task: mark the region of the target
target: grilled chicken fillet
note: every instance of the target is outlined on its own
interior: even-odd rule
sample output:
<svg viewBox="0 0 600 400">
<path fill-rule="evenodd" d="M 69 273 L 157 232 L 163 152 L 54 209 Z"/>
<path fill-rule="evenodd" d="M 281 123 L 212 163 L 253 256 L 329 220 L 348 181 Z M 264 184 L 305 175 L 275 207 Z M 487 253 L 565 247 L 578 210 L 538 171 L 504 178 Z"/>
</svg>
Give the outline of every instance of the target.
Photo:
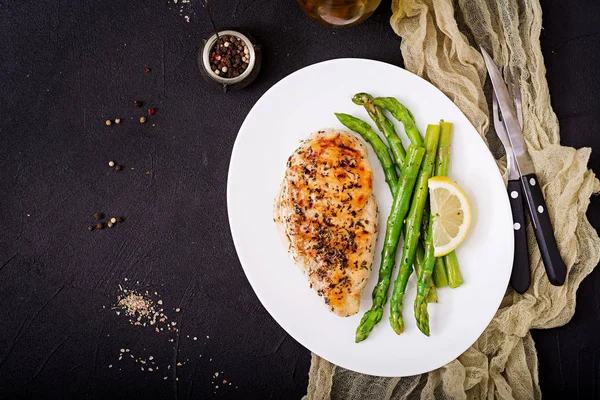
<svg viewBox="0 0 600 400">
<path fill-rule="evenodd" d="M 358 312 L 362 292 L 368 280 L 372 266 L 377 228 L 377 210 L 375 198 L 372 192 L 372 171 L 368 160 L 366 147 L 362 141 L 348 132 L 332 130 L 322 130 L 312 134 L 288 159 L 286 173 L 274 206 L 274 218 L 284 242 L 295 261 L 308 278 L 311 286 L 324 301 L 331 311 L 340 316 L 349 316 Z"/>
</svg>

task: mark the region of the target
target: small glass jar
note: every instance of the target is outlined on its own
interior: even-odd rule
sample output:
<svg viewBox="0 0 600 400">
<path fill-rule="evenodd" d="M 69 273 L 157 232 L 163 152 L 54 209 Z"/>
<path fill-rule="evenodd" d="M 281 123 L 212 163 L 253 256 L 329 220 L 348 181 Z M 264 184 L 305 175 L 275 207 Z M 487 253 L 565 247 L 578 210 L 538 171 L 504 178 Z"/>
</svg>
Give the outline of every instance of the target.
<svg viewBox="0 0 600 400">
<path fill-rule="evenodd" d="M 368 18 L 376 9 L 382 0 L 298 0 L 298 2 L 307 15 L 323 24 L 331 26 L 349 26 L 358 24 Z"/>
<path fill-rule="evenodd" d="M 233 30 L 224 30 L 212 35 L 209 39 L 205 40 L 203 46 L 199 49 L 197 60 L 198 67 L 204 78 L 214 86 L 220 88 L 226 92 L 230 90 L 239 90 L 249 85 L 257 76 L 261 66 L 262 56 L 260 47 L 252 37 L 248 34 Z M 214 71 L 211 65 L 213 49 L 220 38 L 233 36 L 240 39 L 248 49 L 247 57 L 249 57 L 248 63 L 246 69 L 237 76 L 227 77 L 220 73 L 218 74 Z"/>
</svg>

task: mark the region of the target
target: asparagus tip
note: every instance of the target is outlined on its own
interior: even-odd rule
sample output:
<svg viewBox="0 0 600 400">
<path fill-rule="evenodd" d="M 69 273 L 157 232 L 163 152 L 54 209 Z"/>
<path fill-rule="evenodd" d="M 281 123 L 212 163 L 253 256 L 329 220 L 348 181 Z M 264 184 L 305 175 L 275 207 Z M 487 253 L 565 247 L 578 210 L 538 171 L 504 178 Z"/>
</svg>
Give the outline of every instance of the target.
<svg viewBox="0 0 600 400">
<path fill-rule="evenodd" d="M 366 103 L 371 101 L 373 97 L 366 93 L 361 92 L 356 94 L 352 97 L 352 102 L 358 105 L 364 106 Z"/>
<path fill-rule="evenodd" d="M 403 321 L 402 317 L 392 315 L 391 317 L 390 315 L 390 324 L 395 332 L 395 333 L 399 335 L 403 333 L 404 327 Z"/>
</svg>

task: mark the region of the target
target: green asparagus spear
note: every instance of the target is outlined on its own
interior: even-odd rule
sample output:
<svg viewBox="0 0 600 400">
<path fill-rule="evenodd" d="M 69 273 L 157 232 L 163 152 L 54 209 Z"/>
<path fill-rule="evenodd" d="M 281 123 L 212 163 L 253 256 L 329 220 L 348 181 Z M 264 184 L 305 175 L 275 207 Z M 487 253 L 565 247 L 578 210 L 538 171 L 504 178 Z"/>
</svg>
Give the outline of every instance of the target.
<svg viewBox="0 0 600 400">
<path fill-rule="evenodd" d="M 429 318 L 427 308 L 427 303 L 426 299 L 429 291 L 431 281 L 431 277 L 435 263 L 433 240 L 432 239 L 432 223 L 430 221 L 425 242 L 425 254 L 423 262 L 423 268 L 417 283 L 417 293 L 414 304 L 414 313 L 418 328 L 426 335 L 429 336 Z"/>
<path fill-rule="evenodd" d="M 396 134 L 393 123 L 388 119 L 385 116 L 381 109 L 372 103 L 373 98 L 370 94 L 364 93 L 358 93 L 353 96 L 352 100 L 355 104 L 364 106 L 367 112 L 378 128 L 381 131 L 388 142 L 389 146 L 395 161 L 399 168 L 403 168 L 402 167 L 406 153 L 401 141 L 400 137 Z"/>
<path fill-rule="evenodd" d="M 379 271 L 378 282 L 373 291 L 373 304 L 370 310 L 365 313 L 357 329 L 355 340 L 357 343 L 366 339 L 376 324 L 381 320 L 391 279 L 392 270 L 394 266 L 398 244 L 405 216 L 408 210 L 413 190 L 425 152 L 425 149 L 411 145 L 408 150 L 403 170 L 401 176 L 398 191 L 394 198 L 390 214 L 387 220 L 386 233 L 381 258 L 381 263 Z"/>
<path fill-rule="evenodd" d="M 447 176 L 449 167 L 452 132 L 452 123 L 441 121 L 440 139 L 435 176 Z M 443 257 L 445 268 L 445 275 L 447 276 L 447 280 L 451 288 L 455 288 L 459 286 L 463 283 L 463 279 L 461 275 L 457 258 L 455 253 L 453 250 L 451 253 Z"/>
<path fill-rule="evenodd" d="M 428 294 L 429 284 L 433 274 L 434 280 L 448 280 L 444 270 L 446 263 L 440 258 L 436 259 L 434 256 L 434 249 L 432 235 L 432 217 L 430 214 L 425 245 L 425 255 L 423 263 L 422 272 L 419 276 L 417 287 L 417 294 L 414 304 L 414 313 L 418 328 L 428 337 L 430 333 L 429 326 L 429 318 L 426 299 Z M 448 171 L 452 130 L 452 124 L 441 121 L 440 126 L 440 138 L 436 161 L 435 175 L 447 176 Z M 455 261 L 456 258 L 453 252 Z M 441 261 L 441 267 L 439 261 Z"/>
<path fill-rule="evenodd" d="M 387 182 L 393 195 L 395 195 L 398 188 L 398 178 L 395 166 L 389 153 L 388 148 L 376 132 L 372 130 L 369 124 L 359 119 L 348 114 L 340 113 L 335 113 L 338 120 L 349 129 L 360 134 L 366 142 L 367 142 L 371 145 L 383 167 L 386 182 Z"/>
<path fill-rule="evenodd" d="M 446 275 L 445 266 L 442 258 L 436 258 L 434 268 L 433 276 L 433 280 L 432 284 L 436 287 L 443 287 L 448 285 L 448 281 Z M 429 225 L 430 223 L 430 207 L 429 202 L 427 200 L 423 215 L 421 235 L 421 240 L 423 241 L 426 239 Z M 438 150 L 438 156 L 439 154 L 439 148 Z M 429 302 L 429 296 L 428 299 Z"/>
<path fill-rule="evenodd" d="M 422 270 L 424 255 L 424 250 L 423 246 L 420 241 L 417 246 L 415 257 L 413 264 L 417 276 L 420 276 Z M 427 302 L 431 303 L 432 302 L 437 302 L 438 298 L 437 297 L 437 291 L 435 286 L 434 286 L 432 281 L 427 298 Z"/>
<path fill-rule="evenodd" d="M 435 259 L 435 263 L 433 273 L 433 282 L 435 287 L 438 288 L 448 286 L 448 278 L 446 274 L 446 268 L 444 258 L 440 257 Z M 429 302 L 429 297 L 428 300 Z"/>
<path fill-rule="evenodd" d="M 387 110 L 398 120 L 402 123 L 407 134 L 412 143 L 419 146 L 423 146 L 423 140 L 416 126 L 414 118 L 409 110 L 396 99 L 392 97 L 378 97 L 373 100 L 374 105 Z"/>
<path fill-rule="evenodd" d="M 464 282 L 462 276 L 460 272 L 459 266 L 457 258 L 455 251 L 453 251 L 447 255 L 443 257 L 445 263 L 448 280 L 449 284 L 451 288 L 455 288 L 459 286 Z"/>
<path fill-rule="evenodd" d="M 403 319 L 401 315 L 404 295 L 409 276 L 412 272 L 412 264 L 414 259 L 421 228 L 421 221 L 423 216 L 423 212 L 428 194 L 428 188 L 427 183 L 434 169 L 435 160 L 439 138 L 440 129 L 440 125 L 428 125 L 425 140 L 426 153 L 421 170 L 418 177 L 409 213 L 406 219 L 406 230 L 401 263 L 397 279 L 396 279 L 390 304 L 391 311 L 390 320 L 392 327 L 397 334 L 402 334 L 404 327 Z"/>
</svg>

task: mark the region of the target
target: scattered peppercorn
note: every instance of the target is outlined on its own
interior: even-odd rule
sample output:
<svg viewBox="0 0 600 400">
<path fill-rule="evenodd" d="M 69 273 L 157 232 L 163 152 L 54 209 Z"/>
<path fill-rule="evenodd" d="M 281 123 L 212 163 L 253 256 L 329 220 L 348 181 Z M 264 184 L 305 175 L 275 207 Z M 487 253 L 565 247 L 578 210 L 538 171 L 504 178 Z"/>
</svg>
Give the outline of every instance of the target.
<svg viewBox="0 0 600 400">
<path fill-rule="evenodd" d="M 106 126 L 108 126 L 112 125 L 112 121 L 109 119 L 108 118 L 105 122 Z"/>
<path fill-rule="evenodd" d="M 116 222 L 121 223 L 119 222 L 123 222 L 123 218 L 121 217 L 116 217 Z"/>
<path fill-rule="evenodd" d="M 121 165 L 117 165 L 116 167 L 115 165 L 115 171 L 121 171 L 122 167 Z"/>
<path fill-rule="evenodd" d="M 120 118 L 116 118 L 115 120 L 115 124 L 120 124 L 121 120 Z"/>
<path fill-rule="evenodd" d="M 102 213 L 96 213 L 92 216 L 97 220 L 100 220 L 104 218 L 102 217 L 104 217 Z"/>
<path fill-rule="evenodd" d="M 209 58 L 211 69 L 215 74 L 227 78 L 233 78 L 242 74 L 248 67 L 250 60 L 250 51 L 248 47 L 239 37 L 232 35 L 223 35 L 213 46 Z"/>
<path fill-rule="evenodd" d="M 147 73 L 151 72 L 151 69 L 148 67 L 145 68 L 145 73 Z"/>
<path fill-rule="evenodd" d="M 143 106 L 143 102 L 138 100 L 135 101 L 135 105 L 137 108 L 141 108 Z"/>
<path fill-rule="evenodd" d="M 110 222 L 114 224 L 117 223 L 117 219 L 114 217 L 110 219 Z"/>
<path fill-rule="evenodd" d="M 149 108 L 148 111 L 148 115 L 152 116 L 153 115 L 154 115 L 156 111 L 155 108 Z"/>
<path fill-rule="evenodd" d="M 104 224 L 103 223 L 99 223 L 95 226 L 97 227 L 95 228 L 100 230 L 104 228 Z"/>
<path fill-rule="evenodd" d="M 139 120 L 140 122 L 141 123 L 145 123 L 146 121 L 146 117 L 142 116 L 142 118 L 141 116 Z"/>
<path fill-rule="evenodd" d="M 114 161 L 109 161 L 108 165 L 110 166 L 108 167 L 114 167 L 115 165 Z"/>
<path fill-rule="evenodd" d="M 89 226 L 88 227 L 87 229 L 90 231 L 93 231 L 94 227 L 91 225 Z"/>
</svg>

